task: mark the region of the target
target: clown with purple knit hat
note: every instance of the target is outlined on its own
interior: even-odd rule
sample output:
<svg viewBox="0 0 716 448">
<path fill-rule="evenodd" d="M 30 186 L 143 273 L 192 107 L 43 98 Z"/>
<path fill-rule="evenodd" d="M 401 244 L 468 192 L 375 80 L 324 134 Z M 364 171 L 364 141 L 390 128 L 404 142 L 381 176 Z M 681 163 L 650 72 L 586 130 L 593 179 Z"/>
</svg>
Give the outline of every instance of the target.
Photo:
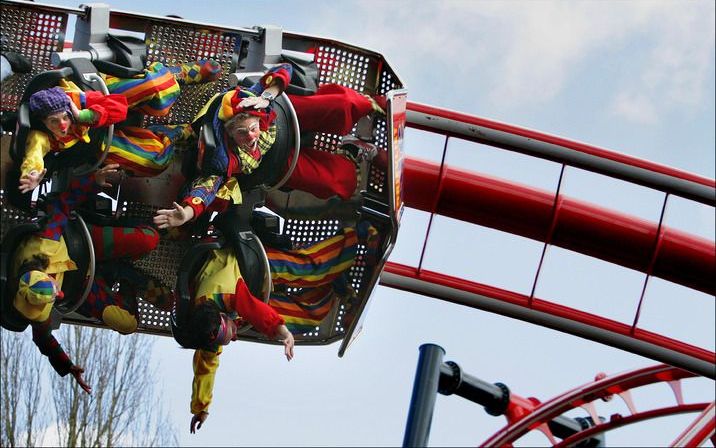
<svg viewBox="0 0 716 448">
<path fill-rule="evenodd" d="M 30 112 L 42 125 L 28 133 L 23 160 L 20 169 L 20 193 L 26 193 L 36 188 L 45 175 L 44 158 L 48 153 L 57 153 L 68 150 L 81 142 L 89 143 L 96 138 L 90 129 L 105 127 L 125 121 L 130 110 L 154 116 L 166 116 L 182 91 L 179 86 L 214 81 L 221 76 L 222 66 L 212 60 L 203 60 L 174 67 L 166 67 L 161 63 L 155 62 L 145 69 L 143 74 L 133 78 L 123 78 L 102 74 L 110 94 L 92 91 L 83 92 L 72 82 L 64 79 L 59 82 L 59 86 L 35 92 L 29 99 Z M 154 176 L 162 172 L 172 159 L 174 144 L 191 136 L 190 124 L 169 126 L 165 125 L 151 129 L 129 126 L 119 126 L 115 129 L 112 143 L 108 152 L 107 163 L 118 164 L 125 170 L 137 176 Z M 101 141 L 96 141 L 98 150 L 103 145 Z M 180 128 L 178 133 L 174 128 Z"/>
<path fill-rule="evenodd" d="M 56 113 L 65 112 L 71 113 L 71 102 L 69 98 L 60 87 L 54 87 L 48 89 L 42 90 L 35 93 L 30 97 L 29 102 L 30 109 L 32 113 L 43 119 L 48 116 Z"/>
</svg>

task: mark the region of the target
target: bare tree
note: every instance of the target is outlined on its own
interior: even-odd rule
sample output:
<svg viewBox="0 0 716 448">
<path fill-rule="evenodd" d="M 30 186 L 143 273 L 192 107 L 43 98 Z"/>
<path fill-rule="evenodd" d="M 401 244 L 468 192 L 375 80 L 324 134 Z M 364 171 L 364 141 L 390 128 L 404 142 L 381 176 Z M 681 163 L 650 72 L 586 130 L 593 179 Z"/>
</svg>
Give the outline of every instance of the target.
<svg viewBox="0 0 716 448">
<path fill-rule="evenodd" d="M 140 335 L 122 336 L 110 330 L 64 325 L 58 333 L 58 338 L 74 361 L 85 368 L 85 379 L 94 389 L 89 396 L 69 377 L 60 377 L 47 367 L 47 362 L 26 335 L 3 331 L 0 357 L 2 377 L 0 381 L 1 400 L 0 413 L 1 425 L 0 446 L 39 446 L 49 423 L 54 418 L 58 436 L 57 444 L 70 447 L 85 446 L 107 447 L 116 446 L 171 446 L 177 444 L 176 432 L 161 404 L 160 392 L 155 386 L 157 373 L 150 359 L 153 342 L 150 336 Z M 51 376 L 51 392 L 42 387 L 42 377 Z M 51 397 L 55 411 L 46 405 Z"/>
<path fill-rule="evenodd" d="M 62 339 L 71 352 L 81 354 L 86 373 L 86 380 L 93 386 L 93 394 L 87 395 L 75 382 L 56 377 L 53 381 L 53 395 L 57 417 L 56 423 L 60 439 L 67 447 L 84 446 L 109 447 L 119 445 L 163 446 L 176 445 L 176 436 L 164 410 L 156 405 L 161 402 L 154 386 L 156 372 L 150 360 L 152 344 L 151 337 L 143 335 L 122 336 L 112 331 L 65 326 L 62 332 Z"/>
<path fill-rule="evenodd" d="M 51 417 L 45 410 L 46 399 L 43 395 L 42 379 L 48 370 L 40 356 L 36 356 L 36 348 L 26 335 L 3 330 L 0 333 L 0 370 L 2 381 L 0 385 L 0 413 L 2 417 L 2 423 L 0 427 L 0 446 L 12 447 L 21 446 L 36 446 L 42 443 L 45 428 Z"/>
</svg>

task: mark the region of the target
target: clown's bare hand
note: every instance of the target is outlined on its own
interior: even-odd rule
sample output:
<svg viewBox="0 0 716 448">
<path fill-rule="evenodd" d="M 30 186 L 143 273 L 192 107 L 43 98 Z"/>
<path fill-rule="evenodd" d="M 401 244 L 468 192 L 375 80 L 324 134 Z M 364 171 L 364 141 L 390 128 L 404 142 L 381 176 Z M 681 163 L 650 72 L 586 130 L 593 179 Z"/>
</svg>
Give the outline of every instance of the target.
<svg viewBox="0 0 716 448">
<path fill-rule="evenodd" d="M 175 202 L 173 203 L 174 209 L 159 209 L 153 219 L 153 222 L 161 229 L 172 227 L 177 227 L 182 225 L 190 220 L 194 217 L 194 212 L 192 208 L 188 206 L 182 206 Z"/>
<path fill-rule="evenodd" d="M 191 421 L 190 430 L 191 433 L 194 434 L 196 430 L 200 429 L 208 417 L 208 413 L 203 411 L 201 411 L 201 412 L 193 416 Z"/>
<path fill-rule="evenodd" d="M 48 170 L 44 169 L 40 172 L 34 170 L 30 171 L 29 175 L 22 176 L 19 181 L 20 185 L 19 188 L 20 192 L 24 194 L 33 190 L 37 187 Z"/>
<path fill-rule="evenodd" d="M 91 387 L 84 380 L 82 376 L 84 369 L 80 366 L 74 365 L 70 368 L 70 372 L 78 384 L 86 393 L 91 394 Z"/>
<path fill-rule="evenodd" d="M 269 106 L 269 100 L 256 96 L 252 97 L 248 97 L 242 100 L 239 104 L 239 106 L 246 109 L 252 107 L 256 109 L 263 109 Z"/>
<path fill-rule="evenodd" d="M 95 180 L 97 184 L 101 187 L 112 187 L 112 184 L 108 182 L 108 178 L 112 175 L 118 172 L 119 164 L 109 164 L 98 169 L 95 173 Z"/>
<path fill-rule="evenodd" d="M 74 101 L 70 101 L 70 110 L 75 120 L 78 120 L 79 118 L 79 110 Z"/>
<path fill-rule="evenodd" d="M 295 343 L 294 338 L 291 332 L 287 329 L 286 325 L 281 324 L 278 328 L 277 333 L 277 339 L 283 342 L 285 349 L 285 354 L 289 362 L 294 356 L 294 347 Z"/>
</svg>

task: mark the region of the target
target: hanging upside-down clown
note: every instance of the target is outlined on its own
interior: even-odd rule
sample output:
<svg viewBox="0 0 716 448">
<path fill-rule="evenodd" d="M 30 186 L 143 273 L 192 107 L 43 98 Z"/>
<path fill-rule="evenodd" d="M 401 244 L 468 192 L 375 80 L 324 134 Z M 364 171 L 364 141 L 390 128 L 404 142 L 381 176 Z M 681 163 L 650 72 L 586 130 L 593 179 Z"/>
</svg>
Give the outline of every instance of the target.
<svg viewBox="0 0 716 448">
<path fill-rule="evenodd" d="M 44 158 L 47 154 L 69 150 L 80 142 L 89 143 L 94 140 L 98 147 L 103 144 L 98 129 L 114 124 L 121 124 L 127 117 L 129 110 L 153 116 L 166 116 L 180 94 L 180 85 L 216 80 L 221 75 L 221 67 L 211 60 L 171 67 L 155 62 L 134 78 L 120 78 L 109 75 L 102 75 L 108 87 L 109 95 L 93 91 L 82 92 L 72 81 L 60 80 L 59 86 L 35 92 L 29 99 L 30 112 L 42 123 L 41 129 L 33 129 L 28 133 L 23 160 L 20 169 L 20 192 L 25 193 L 35 189 L 46 173 Z M 122 126 L 115 129 L 106 163 L 118 163 L 123 169 L 137 176 L 153 176 L 162 172 L 171 160 L 175 143 L 187 138 L 192 134 L 188 125 L 156 125 L 146 128 Z"/>
<path fill-rule="evenodd" d="M 283 341 L 286 358 L 290 361 L 293 357 L 294 339 L 291 332 L 303 332 L 318 325 L 329 312 L 337 295 L 349 293 L 351 288 L 346 284 L 346 272 L 354 263 L 359 242 L 365 244 L 369 251 L 376 249 L 377 230 L 364 220 L 356 228 L 346 227 L 334 236 L 304 248 L 285 251 L 266 247 L 272 281 L 277 286 L 302 288 L 300 295 L 272 294 L 268 305 L 251 294 L 242 277 L 236 257 L 231 249 L 226 248 L 213 251 L 196 276 L 192 286 L 193 301 L 185 331 L 193 338 L 193 345 L 199 347 L 193 357 L 194 375 L 190 408 L 192 415 L 190 430 L 193 434 L 207 419 L 209 406 L 212 400 L 215 377 L 223 347 L 237 338 L 237 331 L 243 323 L 249 323 L 258 331 L 270 338 Z"/>
<path fill-rule="evenodd" d="M 117 170 L 118 165 L 114 164 L 102 168 L 92 175 L 72 179 L 69 190 L 47 198 L 48 223 L 42 230 L 21 242 L 17 250 L 12 269 L 13 278 L 17 278 L 17 291 L 12 300 L 16 310 L 30 322 L 34 342 L 59 375 L 64 376 L 70 372 L 82 389 L 88 393 L 92 390 L 82 377 L 83 368 L 73 363 L 52 334 L 50 314 L 55 301 L 65 299 L 62 290 L 65 273 L 77 269 L 76 263 L 70 256 L 63 234 L 72 209 L 99 191 L 98 186 L 109 186 L 105 178 Z M 170 310 L 170 291 L 157 283 L 154 279 L 142 278 L 138 272 L 119 272 L 116 268 L 120 259 L 134 259 L 153 250 L 158 243 L 159 237 L 157 230 L 147 226 L 129 227 L 89 226 L 96 262 L 101 263 L 112 259 L 113 269 L 104 269 L 98 266 L 91 289 L 86 299 L 76 312 L 86 317 L 98 319 L 117 332 L 124 334 L 133 333 L 137 327 L 137 293 L 144 288 L 143 296 L 160 308 Z M 114 282 L 120 278 L 127 278 L 128 273 L 132 282 L 122 281 L 118 292 L 112 289 Z"/>
<path fill-rule="evenodd" d="M 272 109 L 272 101 L 287 88 L 291 78 L 292 69 L 290 64 L 281 64 L 269 70 L 252 88 L 239 87 L 222 94 L 220 106 L 212 118 L 213 130 L 217 148 L 212 154 L 205 154 L 200 146 L 198 159 L 202 174 L 192 182 L 188 191 L 172 209 L 159 209 L 154 221 L 160 228 L 179 226 L 197 218 L 208 210 L 221 212 L 231 204 L 241 204 L 242 198 L 237 176 L 253 172 L 260 164 L 263 156 L 272 148 L 277 136 L 276 113 Z M 297 115 L 301 132 L 324 132 L 339 135 L 348 134 L 359 119 L 373 112 L 384 113 L 377 100 L 346 87 L 335 84 L 321 85 L 314 95 L 288 95 Z M 344 200 L 350 199 L 358 184 L 356 165 L 361 159 L 375 156 L 376 148 L 368 144 L 356 149 L 355 153 L 339 155 L 309 147 L 301 149 L 295 169 L 284 187 L 308 192 L 321 199 L 337 196 Z M 207 113 L 215 97 L 199 113 L 195 122 Z M 286 161 L 286 167 L 290 166 L 291 159 Z"/>
</svg>

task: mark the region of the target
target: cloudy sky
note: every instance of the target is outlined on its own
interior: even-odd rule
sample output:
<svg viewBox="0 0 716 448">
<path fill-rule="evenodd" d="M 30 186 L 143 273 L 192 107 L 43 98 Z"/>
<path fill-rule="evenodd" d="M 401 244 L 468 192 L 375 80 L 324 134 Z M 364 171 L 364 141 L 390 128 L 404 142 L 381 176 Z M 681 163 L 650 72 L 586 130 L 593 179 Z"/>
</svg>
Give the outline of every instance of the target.
<svg viewBox="0 0 716 448">
<path fill-rule="evenodd" d="M 159 15 L 176 14 L 191 20 L 236 26 L 275 24 L 291 31 L 335 39 L 381 52 L 408 87 L 410 101 L 429 104 L 563 136 L 714 178 L 714 1 L 532 1 L 302 1 L 210 1 L 110 1 L 113 8 Z M 192 352 L 177 349 L 173 340 L 161 339 L 155 346 L 166 401 L 180 433 L 181 445 L 213 446 L 350 445 L 380 446 L 401 445 L 419 346 L 427 341 L 441 345 L 468 373 L 490 382 L 505 382 L 515 394 L 546 399 L 589 381 L 600 371 L 614 373 L 655 364 L 651 360 L 515 320 L 379 286 L 373 297 L 363 333 L 342 359 L 337 357 L 338 344 L 324 347 L 299 347 L 290 365 L 277 347 L 245 343 L 232 344 L 223 354 L 209 420 L 197 435 L 188 434 Z M 424 267 L 528 294 L 543 244 L 445 218 L 435 218 Z M 644 275 L 557 248 L 550 248 L 537 290 L 537 296 L 631 324 Z M 640 322 L 643 327 L 714 351 L 714 298 L 652 278 Z M 555 192 L 560 166 L 465 142 L 450 141 L 447 163 Z M 656 222 L 664 199 L 661 193 L 569 168 L 561 191 L 567 195 Z M 504 419 L 488 416 L 481 408 L 454 397 L 439 396 L 429 442 L 435 446 L 477 445 L 504 424 Z M 693 416 L 689 415 L 608 433 L 608 445 L 668 445 Z M 714 209 L 678 199 L 669 199 L 665 224 L 714 240 Z M 417 265 L 429 215 L 407 209 L 392 261 Z M 423 132 L 408 131 L 405 148 L 409 155 L 440 161 L 443 139 Z M 665 384 L 634 393 L 638 410 L 674 403 Z M 697 380 L 685 383 L 686 401 L 713 401 L 713 381 Z M 629 412 L 620 400 L 598 406 L 599 415 Z M 545 438 L 530 434 L 521 445 L 545 445 Z M 53 2 L 77 7 L 77 2 Z"/>
</svg>

